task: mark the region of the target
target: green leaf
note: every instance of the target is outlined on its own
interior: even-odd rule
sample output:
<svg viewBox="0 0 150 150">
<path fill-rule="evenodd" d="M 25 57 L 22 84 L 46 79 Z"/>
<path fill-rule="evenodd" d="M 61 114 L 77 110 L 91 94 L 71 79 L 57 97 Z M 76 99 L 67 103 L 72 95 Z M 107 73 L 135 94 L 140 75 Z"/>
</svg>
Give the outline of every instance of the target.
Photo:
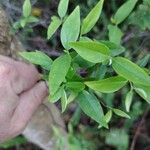
<svg viewBox="0 0 150 150">
<path fill-rule="evenodd" d="M 82 82 L 67 82 L 66 85 L 67 88 L 73 90 L 75 92 L 79 92 L 83 90 L 84 90 L 85 86 Z"/>
<path fill-rule="evenodd" d="M 91 78 L 97 81 L 97 80 L 104 79 L 106 73 L 108 68 L 106 67 L 108 66 L 101 64 L 99 64 L 94 67 L 95 68 L 92 72 L 90 76 L 90 78 Z M 91 80 L 90 79 L 90 81 L 91 81 Z"/>
<path fill-rule="evenodd" d="M 78 95 L 78 93 L 76 92 L 72 92 L 72 90 L 68 98 L 68 104 L 75 100 L 75 99 Z"/>
<path fill-rule="evenodd" d="M 129 148 L 129 135 L 125 129 L 123 128 L 121 128 L 121 129 L 117 127 L 117 128 L 112 129 L 109 131 L 108 132 L 106 135 L 106 137 L 105 141 L 107 145 L 111 145 L 111 146 L 115 147 L 116 150 L 128 150 Z"/>
<path fill-rule="evenodd" d="M 96 91 L 104 93 L 112 93 L 117 91 L 124 86 L 127 82 L 127 80 L 122 77 L 118 76 L 114 76 L 116 77 L 111 77 L 109 78 L 96 81 L 88 81 L 84 82 L 88 87 Z"/>
<path fill-rule="evenodd" d="M 50 18 L 52 19 L 50 20 L 52 20 L 48 28 L 47 35 L 47 39 L 50 39 L 52 36 L 60 26 L 62 22 L 58 17 L 54 16 Z"/>
<path fill-rule="evenodd" d="M 53 96 L 49 95 L 49 98 L 48 98 L 50 102 L 54 103 L 58 101 L 62 96 L 64 88 L 64 85 L 62 85 L 56 92 Z"/>
<path fill-rule="evenodd" d="M 104 118 L 107 124 L 108 122 L 109 124 L 110 119 L 111 121 L 112 115 L 112 110 L 109 110 L 104 117 Z M 99 125 L 98 128 L 101 128 L 103 126 Z"/>
<path fill-rule="evenodd" d="M 101 43 L 96 42 L 92 41 L 94 42 L 80 41 L 82 42 L 73 42 L 69 43 L 70 47 L 74 49 L 81 57 L 90 62 L 95 63 L 99 63 L 104 61 L 110 58 L 110 52 L 108 47 Z"/>
<path fill-rule="evenodd" d="M 143 68 L 143 69 L 150 77 L 150 70 L 146 68 Z"/>
<path fill-rule="evenodd" d="M 121 41 L 121 39 L 123 35 L 122 31 L 119 29 L 119 27 L 112 25 L 108 25 L 109 35 L 108 34 L 110 42 L 117 44 L 115 45 L 120 45 Z"/>
<path fill-rule="evenodd" d="M 145 100 L 149 103 L 150 103 L 150 84 L 149 86 L 145 86 L 138 84 L 134 84 L 134 89 L 138 95 L 139 95 Z"/>
<path fill-rule="evenodd" d="M 80 31 L 80 9 L 78 5 L 74 10 L 68 17 L 64 23 L 61 30 L 61 40 L 62 44 L 64 47 L 64 48 L 68 50 L 69 49 L 71 48 L 68 46 L 68 42 L 75 42 L 78 38 Z"/>
<path fill-rule="evenodd" d="M 94 26 L 98 20 L 100 16 L 102 9 L 104 1 L 105 0 L 100 0 L 97 4 L 90 12 L 83 21 L 81 29 L 81 35 L 88 33 Z"/>
<path fill-rule="evenodd" d="M 73 67 L 70 67 L 70 68 L 66 76 L 67 81 L 81 81 L 84 79 L 75 71 L 77 70 Z"/>
<path fill-rule="evenodd" d="M 90 42 L 94 41 L 88 37 L 84 36 L 81 36 L 79 41 L 92 41 Z"/>
<path fill-rule="evenodd" d="M 32 7 L 31 4 L 30 0 L 25 0 L 23 6 L 23 16 L 26 17 L 26 18 L 30 16 Z"/>
<path fill-rule="evenodd" d="M 23 52 L 19 53 L 21 56 L 33 64 L 38 65 L 39 65 L 43 68 L 49 71 L 51 67 L 52 62 L 53 62 L 51 58 L 42 52 L 38 51 L 34 51 L 36 52 Z"/>
<path fill-rule="evenodd" d="M 143 0 L 144 4 L 149 6 L 150 8 L 150 0 Z"/>
<path fill-rule="evenodd" d="M 84 68 L 89 68 L 95 65 L 95 64 L 88 61 L 84 59 L 79 55 L 76 55 L 73 60 L 73 62 L 79 65 L 79 67 Z"/>
<path fill-rule="evenodd" d="M 130 90 L 127 94 L 125 99 L 125 103 L 126 111 L 129 112 L 130 111 L 130 107 L 133 99 L 133 90 Z"/>
<path fill-rule="evenodd" d="M 146 55 L 145 54 L 144 58 L 140 59 L 137 63 L 140 67 L 144 67 L 149 63 L 150 59 L 150 54 Z"/>
<path fill-rule="evenodd" d="M 27 18 L 24 18 L 20 19 L 20 24 L 23 29 L 26 25 L 27 23 Z"/>
<path fill-rule="evenodd" d="M 16 30 L 20 29 L 21 27 L 20 21 L 21 19 L 18 21 L 13 23 L 13 28 Z"/>
<path fill-rule="evenodd" d="M 37 18 L 33 16 L 28 16 L 30 17 L 20 19 L 19 23 L 18 21 L 19 24 L 15 24 L 19 27 L 21 26 L 23 29 L 27 24 L 28 23 L 35 23 L 39 21 L 39 19 L 37 19 Z"/>
<path fill-rule="evenodd" d="M 138 0 L 129 0 L 126 2 L 119 8 L 114 16 L 114 18 L 113 18 L 116 24 L 120 24 L 122 22 L 127 18 L 134 8 Z"/>
<path fill-rule="evenodd" d="M 27 23 L 35 23 L 39 21 L 39 19 L 33 16 L 29 16 L 27 19 Z"/>
<path fill-rule="evenodd" d="M 121 76 L 122 76 L 128 80 L 134 83 L 136 83 L 144 85 L 150 85 L 150 78 L 146 72 L 144 70 L 134 63 L 125 58 L 121 57 L 115 57 L 117 58 L 113 58 L 113 60 L 112 65 L 114 70 Z"/>
<path fill-rule="evenodd" d="M 68 128 L 69 132 L 70 133 L 73 133 L 73 127 L 75 127 L 80 123 L 81 115 L 81 108 L 79 107 L 78 106 L 75 110 L 75 111 L 72 116 L 69 122 L 69 128 L 68 126 L 69 130 Z M 73 135 L 74 134 L 72 134 L 72 135 Z M 71 148 L 71 150 L 72 150 L 72 149 Z"/>
<path fill-rule="evenodd" d="M 104 117 L 107 123 L 110 122 L 110 121 L 112 117 L 112 110 L 110 110 L 106 113 L 105 117 Z"/>
<path fill-rule="evenodd" d="M 150 0 L 143 0 L 143 1 L 145 5 L 149 5 L 150 8 Z"/>
<path fill-rule="evenodd" d="M 137 26 L 142 30 L 150 29 L 150 10 L 149 12 L 150 5 L 148 6 L 149 5 L 145 3 L 144 5 L 142 4 L 140 4 L 136 10 L 136 11 L 133 12 L 130 16 L 128 20 L 129 24 L 131 24 Z M 149 0 L 148 1 L 150 2 Z"/>
<path fill-rule="evenodd" d="M 66 110 L 67 105 L 68 101 L 67 100 L 67 96 L 65 90 L 63 90 L 63 95 L 62 93 L 61 101 L 62 113 Z"/>
<path fill-rule="evenodd" d="M 61 18 L 62 18 L 66 15 L 68 7 L 69 1 L 70 0 L 60 0 L 58 7 L 58 13 Z"/>
<path fill-rule="evenodd" d="M 113 56 L 113 57 L 118 55 L 124 52 L 125 50 L 125 48 L 119 45 L 119 46 L 109 41 L 99 41 L 102 43 L 106 45 L 110 50 L 111 56 Z"/>
<path fill-rule="evenodd" d="M 5 143 L 0 143 L 0 148 L 3 149 L 11 149 L 11 148 L 16 146 L 17 145 L 18 146 L 22 144 L 26 144 L 27 142 L 27 140 L 23 137 L 19 136 L 15 138 L 14 138 L 4 142 Z"/>
<path fill-rule="evenodd" d="M 94 95 L 87 92 L 88 91 L 85 91 L 81 92 L 77 98 L 77 100 L 79 104 L 79 105 L 86 115 L 90 116 L 90 117 L 102 126 L 107 127 L 107 124 L 105 120 L 104 121 L 104 116 L 102 108 L 99 102 L 98 101 L 98 100 Z"/>
<path fill-rule="evenodd" d="M 66 55 L 63 55 L 57 58 L 53 63 L 51 67 L 51 70 L 49 76 L 49 82 L 50 94 L 53 96 L 58 89 L 62 82 L 64 82 L 65 78 L 70 67 L 71 62 L 71 58 L 68 54 L 64 54 Z"/>
<path fill-rule="evenodd" d="M 121 110 L 113 108 L 114 109 L 112 109 L 115 114 L 119 116 L 124 117 L 130 119 L 130 116 Z"/>
</svg>

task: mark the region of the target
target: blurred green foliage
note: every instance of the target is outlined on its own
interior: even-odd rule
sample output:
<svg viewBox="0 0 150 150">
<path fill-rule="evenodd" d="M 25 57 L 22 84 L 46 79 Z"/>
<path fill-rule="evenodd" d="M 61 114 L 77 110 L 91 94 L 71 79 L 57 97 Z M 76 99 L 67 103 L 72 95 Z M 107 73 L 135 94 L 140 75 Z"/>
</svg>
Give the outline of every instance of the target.
<svg viewBox="0 0 150 150">
<path fill-rule="evenodd" d="M 15 146 L 19 146 L 19 145 L 27 143 L 27 140 L 23 137 L 19 136 L 6 142 L 0 144 L 0 148 L 7 149 L 8 149 Z"/>
</svg>

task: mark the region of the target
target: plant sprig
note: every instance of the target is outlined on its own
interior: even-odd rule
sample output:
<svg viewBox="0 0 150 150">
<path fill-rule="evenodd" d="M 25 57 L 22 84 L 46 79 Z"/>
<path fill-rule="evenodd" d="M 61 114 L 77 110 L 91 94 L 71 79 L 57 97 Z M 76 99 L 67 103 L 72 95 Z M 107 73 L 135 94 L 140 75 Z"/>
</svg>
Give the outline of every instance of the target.
<svg viewBox="0 0 150 150">
<path fill-rule="evenodd" d="M 129 0 L 122 5 L 118 10 L 113 19 L 111 19 L 113 24 L 108 25 L 109 33 L 109 40 L 97 40 L 91 39 L 86 36 L 85 35 L 92 29 L 99 19 L 103 6 L 104 0 L 100 0 L 84 19 L 81 22 L 80 11 L 80 7 L 78 6 L 74 9 L 70 15 L 67 15 L 67 11 L 69 3 L 69 1 L 60 0 L 58 11 L 59 16 L 53 16 L 47 32 L 47 39 L 49 40 L 61 26 L 61 31 L 60 36 L 61 42 L 64 48 L 68 52 L 63 54 L 55 60 L 53 60 L 41 52 L 36 51 L 34 52 L 24 52 L 20 55 L 32 63 L 38 65 L 47 70 L 48 80 L 50 93 L 49 100 L 51 102 L 55 102 L 61 99 L 62 111 L 64 112 L 68 104 L 74 100 L 77 102 L 83 111 L 100 125 L 100 127 L 108 127 L 108 123 L 111 119 L 112 115 L 112 112 L 119 116 L 129 118 L 131 117 L 128 114 L 116 108 L 112 108 L 106 115 L 104 115 L 103 108 L 99 102 L 99 100 L 94 96 L 94 92 L 107 93 L 107 94 L 115 92 L 119 90 L 128 84 L 132 84 L 133 88 L 127 95 L 126 102 L 126 108 L 128 112 L 130 106 L 134 91 L 138 94 L 150 104 L 150 77 L 148 73 L 142 68 L 136 64 L 126 58 L 118 56 L 124 52 L 125 48 L 120 44 L 123 33 L 118 26 L 121 23 L 126 19 L 131 12 L 135 6 L 137 1 Z M 81 69 L 83 64 L 88 71 L 89 67 L 91 72 L 96 71 L 92 68 L 98 64 L 102 64 L 104 67 L 109 65 L 116 75 L 114 76 L 105 77 L 102 79 L 97 80 L 97 77 L 93 78 L 87 73 L 84 78 L 79 71 Z M 29 14 L 30 10 L 26 11 L 23 13 Z M 133 4 L 132 8 L 127 6 Z M 122 10 L 126 11 L 123 15 Z M 109 70 L 107 68 L 106 72 Z"/>
</svg>

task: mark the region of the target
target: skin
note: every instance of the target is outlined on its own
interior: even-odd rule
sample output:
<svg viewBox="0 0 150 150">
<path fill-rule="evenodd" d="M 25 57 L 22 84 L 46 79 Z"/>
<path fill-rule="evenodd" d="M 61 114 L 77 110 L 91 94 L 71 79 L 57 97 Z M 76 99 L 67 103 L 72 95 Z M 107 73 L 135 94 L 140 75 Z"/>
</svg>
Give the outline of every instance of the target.
<svg viewBox="0 0 150 150">
<path fill-rule="evenodd" d="M 46 97 L 48 94 L 48 90 L 46 85 L 44 81 L 40 81 L 40 76 L 38 72 L 33 65 L 31 65 L 16 61 L 7 57 L 3 56 L 0 55 L 0 143 L 5 141 L 18 135 L 23 131 L 27 124 L 30 120 L 32 116 Z"/>
</svg>

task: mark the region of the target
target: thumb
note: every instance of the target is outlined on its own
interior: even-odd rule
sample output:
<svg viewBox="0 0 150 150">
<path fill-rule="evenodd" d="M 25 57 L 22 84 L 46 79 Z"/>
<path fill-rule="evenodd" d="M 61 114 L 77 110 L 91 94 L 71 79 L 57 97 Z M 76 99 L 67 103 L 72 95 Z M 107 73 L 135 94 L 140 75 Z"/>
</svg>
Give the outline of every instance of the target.
<svg viewBox="0 0 150 150">
<path fill-rule="evenodd" d="M 19 130 L 23 130 L 25 127 L 27 123 L 28 123 L 32 116 L 39 106 L 43 101 L 47 95 L 48 94 L 48 90 L 46 85 L 45 82 L 41 81 L 42 82 L 37 83 L 33 88 L 25 92 L 20 95 L 20 102 L 16 109 L 14 113 L 14 115 L 12 119 L 12 124 L 18 127 L 13 127 Z"/>
</svg>

